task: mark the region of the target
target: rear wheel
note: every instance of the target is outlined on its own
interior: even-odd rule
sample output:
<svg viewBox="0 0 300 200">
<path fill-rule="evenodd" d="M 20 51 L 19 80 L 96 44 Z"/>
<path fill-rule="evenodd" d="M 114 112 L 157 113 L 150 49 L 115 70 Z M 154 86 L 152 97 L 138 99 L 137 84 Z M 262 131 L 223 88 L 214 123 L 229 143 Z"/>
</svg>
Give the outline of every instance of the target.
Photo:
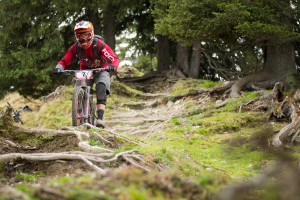
<svg viewBox="0 0 300 200">
<path fill-rule="evenodd" d="M 79 89 L 75 89 L 73 96 L 72 103 L 72 125 L 74 126 L 78 126 L 86 122 L 84 117 L 85 113 L 84 109 L 85 95 L 85 94 L 84 90 L 81 88 L 77 88 Z"/>
</svg>

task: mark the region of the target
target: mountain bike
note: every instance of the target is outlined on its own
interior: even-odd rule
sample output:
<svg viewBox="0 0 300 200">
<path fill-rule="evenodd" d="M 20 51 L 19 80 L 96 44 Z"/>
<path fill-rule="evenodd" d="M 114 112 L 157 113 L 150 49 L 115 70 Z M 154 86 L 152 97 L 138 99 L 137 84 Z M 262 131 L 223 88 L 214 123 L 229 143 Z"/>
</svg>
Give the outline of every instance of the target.
<svg viewBox="0 0 300 200">
<path fill-rule="evenodd" d="M 14 121 L 14 122 L 18 122 L 22 124 L 24 124 L 22 120 L 20 118 L 20 114 L 25 111 L 30 112 L 32 112 L 32 109 L 27 106 L 28 105 L 19 108 L 16 110 L 15 111 L 9 102 L 7 102 L 9 108 L 10 107 L 12 110 L 12 117 Z"/>
<path fill-rule="evenodd" d="M 102 72 L 106 70 L 102 68 L 96 68 L 98 69 L 84 70 L 65 70 L 62 74 L 69 75 L 74 75 L 75 80 L 74 89 L 72 100 L 72 126 L 78 126 L 85 123 L 90 123 L 88 124 L 94 125 L 96 116 L 95 111 L 96 107 L 93 98 L 94 100 L 94 95 L 95 91 L 93 91 L 91 82 L 92 83 L 94 75 Z"/>
</svg>

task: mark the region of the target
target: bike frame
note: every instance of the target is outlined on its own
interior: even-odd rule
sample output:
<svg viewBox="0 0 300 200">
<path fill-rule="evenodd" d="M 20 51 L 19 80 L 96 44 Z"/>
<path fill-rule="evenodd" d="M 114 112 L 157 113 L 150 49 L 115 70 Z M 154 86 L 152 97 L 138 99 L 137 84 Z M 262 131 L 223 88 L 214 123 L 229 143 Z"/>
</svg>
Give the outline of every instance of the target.
<svg viewBox="0 0 300 200">
<path fill-rule="evenodd" d="M 101 69 L 83 70 L 65 70 L 64 73 L 67 74 L 73 73 L 75 79 L 74 92 L 77 90 L 83 89 L 86 98 L 84 100 L 83 104 L 83 108 L 82 115 L 78 115 L 78 112 L 77 115 L 77 120 L 88 122 L 89 118 L 95 113 L 90 113 L 91 107 L 90 102 L 94 101 L 92 100 L 93 96 L 91 94 L 91 86 L 88 85 L 88 81 L 91 80 L 92 82 L 94 73 L 99 73 L 105 70 L 100 68 Z"/>
</svg>

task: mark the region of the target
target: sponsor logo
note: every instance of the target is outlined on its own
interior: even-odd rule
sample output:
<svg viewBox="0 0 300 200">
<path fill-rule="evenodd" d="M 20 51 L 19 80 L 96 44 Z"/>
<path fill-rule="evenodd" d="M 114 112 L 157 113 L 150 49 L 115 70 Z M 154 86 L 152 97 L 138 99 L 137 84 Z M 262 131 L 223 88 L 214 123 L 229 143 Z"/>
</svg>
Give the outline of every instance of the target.
<svg viewBox="0 0 300 200">
<path fill-rule="evenodd" d="M 105 57 L 106 57 L 113 62 L 115 60 L 113 56 L 110 55 L 108 51 L 104 48 L 102 51 Z"/>
<path fill-rule="evenodd" d="M 93 68 L 99 67 L 101 63 L 101 61 L 97 59 L 95 60 L 94 60 L 92 64 L 90 66 Z"/>
</svg>

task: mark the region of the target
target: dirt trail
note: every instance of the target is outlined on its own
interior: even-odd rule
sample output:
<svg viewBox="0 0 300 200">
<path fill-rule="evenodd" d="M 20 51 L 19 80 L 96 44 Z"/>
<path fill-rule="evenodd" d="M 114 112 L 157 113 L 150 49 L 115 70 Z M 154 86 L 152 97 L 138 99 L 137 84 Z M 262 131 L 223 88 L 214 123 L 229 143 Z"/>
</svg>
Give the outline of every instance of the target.
<svg viewBox="0 0 300 200">
<path fill-rule="evenodd" d="M 148 106 L 146 100 L 144 108 L 140 109 L 140 108 L 136 109 L 133 107 L 120 107 L 112 111 L 111 114 L 113 120 L 106 121 L 107 127 L 117 132 L 130 135 L 145 135 L 152 132 L 159 130 L 163 127 L 163 122 L 171 118 L 176 115 L 177 108 L 172 107 L 168 107 L 164 105 L 156 106 Z"/>
<path fill-rule="evenodd" d="M 109 119 L 105 119 L 106 129 L 117 133 L 126 135 L 130 136 L 145 137 L 154 132 L 160 132 L 165 127 L 165 122 L 182 113 L 185 106 L 186 102 L 182 100 L 178 100 L 174 102 L 170 101 L 163 101 L 162 99 L 170 94 L 164 91 L 163 95 L 157 95 L 163 93 L 159 92 L 153 93 L 148 93 L 149 97 L 151 95 L 154 97 L 144 98 L 140 98 L 138 102 L 127 102 L 113 108 L 110 112 Z"/>
<path fill-rule="evenodd" d="M 137 97 L 138 101 L 130 101 L 130 97 L 126 103 L 122 103 L 118 102 L 112 109 L 108 110 L 105 121 L 106 127 L 105 132 L 113 133 L 115 135 L 126 136 L 131 142 L 131 139 L 138 140 L 142 143 L 144 143 L 143 139 L 153 133 L 160 133 L 164 135 L 163 131 L 166 124 L 165 122 L 183 113 L 183 110 L 187 101 L 179 100 L 173 102 L 164 99 L 170 95 L 170 88 L 162 87 L 163 90 L 154 89 L 155 92 L 151 91 L 148 91 L 142 94 L 141 98 Z M 3 138 L 3 144 L 6 144 L 0 150 L 1 154 L 14 153 L 44 153 L 74 152 L 74 149 L 78 149 L 78 138 L 74 135 L 57 137 L 56 135 L 44 137 L 29 135 L 26 141 L 17 137 L 13 138 Z M 22 161 L 21 164 L 24 168 L 14 168 L 14 166 L 19 166 L 19 161 L 15 161 L 14 165 L 5 167 L 4 179 L 0 180 L 0 183 L 8 184 L 14 184 L 19 181 L 15 178 L 17 173 L 20 171 L 30 174 L 37 170 L 45 172 L 45 176 L 37 182 L 41 182 L 55 176 L 65 175 L 67 172 L 73 174 L 80 174 L 84 171 L 91 171 L 83 162 L 70 161 L 61 163 L 57 161 L 35 162 Z M 108 145 L 106 148 L 113 151 L 123 145 L 115 141 L 107 141 L 114 146 Z M 107 140 L 111 140 L 110 133 L 109 136 L 103 135 Z M 58 162 L 60 166 L 60 170 L 56 171 Z M 29 151 L 27 147 L 29 143 L 32 148 Z M 115 168 L 122 163 L 115 163 Z M 139 155 L 132 155 L 134 159 Z M 7 140 L 13 141 L 11 145 Z M 102 166 L 105 168 L 110 168 L 110 166 Z M 140 87 L 143 85 L 139 83 L 138 86 Z M 35 144 L 31 144 L 34 139 Z M 14 102 L 16 106 L 18 101 Z M 32 127 L 24 127 L 31 129 Z M 120 160 L 115 161 L 120 162 Z"/>
</svg>

